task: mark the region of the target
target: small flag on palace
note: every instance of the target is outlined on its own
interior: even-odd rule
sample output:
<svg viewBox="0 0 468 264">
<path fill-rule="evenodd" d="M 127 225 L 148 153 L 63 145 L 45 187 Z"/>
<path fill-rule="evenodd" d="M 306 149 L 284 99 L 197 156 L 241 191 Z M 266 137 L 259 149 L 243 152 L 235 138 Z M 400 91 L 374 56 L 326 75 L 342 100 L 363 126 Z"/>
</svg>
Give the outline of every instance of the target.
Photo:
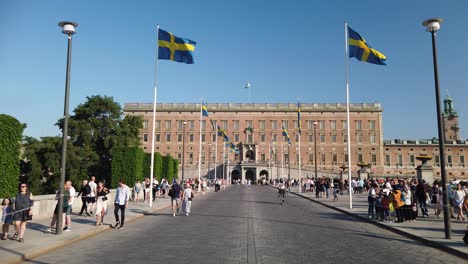
<svg viewBox="0 0 468 264">
<path fill-rule="evenodd" d="M 349 56 L 350 58 L 354 57 L 360 61 L 362 61 L 379 65 L 386 65 L 385 61 L 386 61 L 387 57 L 375 49 L 374 49 L 356 32 L 349 27 L 348 28 L 349 52 Z"/>
<path fill-rule="evenodd" d="M 203 104 L 202 102 L 202 115 L 208 117 L 209 115 L 208 110 L 206 104 Z"/>
<path fill-rule="evenodd" d="M 159 29 L 158 34 L 158 59 L 165 60 L 170 60 L 183 63 L 190 64 L 194 64 L 193 53 L 195 49 L 196 42 L 189 39 L 174 36 L 173 34 L 164 30 Z"/>
<path fill-rule="evenodd" d="M 301 121 L 301 115 L 300 104 L 298 100 L 298 106 L 297 110 L 298 118 L 298 127 L 299 131 L 298 129 L 299 134 L 301 134 L 301 128 L 302 130 Z"/>
<path fill-rule="evenodd" d="M 283 127 L 283 130 L 282 135 L 287 138 L 288 144 L 291 144 L 290 138 L 288 133 L 286 129 Z"/>
</svg>

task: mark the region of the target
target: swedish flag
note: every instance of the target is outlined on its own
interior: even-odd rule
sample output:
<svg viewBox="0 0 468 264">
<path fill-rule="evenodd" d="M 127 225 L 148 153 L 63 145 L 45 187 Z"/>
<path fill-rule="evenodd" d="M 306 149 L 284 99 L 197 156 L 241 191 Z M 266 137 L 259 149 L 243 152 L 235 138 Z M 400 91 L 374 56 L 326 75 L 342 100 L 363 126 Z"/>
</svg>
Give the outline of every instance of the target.
<svg viewBox="0 0 468 264">
<path fill-rule="evenodd" d="M 170 60 L 190 64 L 194 63 L 193 57 L 193 53 L 195 49 L 196 42 L 189 39 L 177 37 L 172 34 L 172 33 L 159 29 L 158 34 L 158 59 L 165 60 Z"/>
<path fill-rule="evenodd" d="M 385 61 L 387 58 L 385 55 L 374 49 L 356 32 L 349 27 L 348 26 L 349 52 L 349 56 L 350 58 L 354 57 L 360 61 L 381 65 L 386 65 Z"/>
<path fill-rule="evenodd" d="M 287 138 L 288 144 L 291 144 L 290 138 L 288 133 L 286 129 L 283 127 L 283 130 L 282 135 Z"/>
<path fill-rule="evenodd" d="M 209 115 L 208 110 L 206 104 L 202 104 L 202 115 L 208 117 Z"/>
</svg>

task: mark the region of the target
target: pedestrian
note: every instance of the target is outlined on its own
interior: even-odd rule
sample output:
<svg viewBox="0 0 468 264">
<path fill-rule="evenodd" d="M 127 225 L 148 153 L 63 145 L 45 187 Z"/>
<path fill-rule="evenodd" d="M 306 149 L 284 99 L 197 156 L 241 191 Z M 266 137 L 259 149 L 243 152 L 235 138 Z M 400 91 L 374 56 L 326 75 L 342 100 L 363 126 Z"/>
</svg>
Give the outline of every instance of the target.
<svg viewBox="0 0 468 264">
<path fill-rule="evenodd" d="M 89 183 L 88 183 L 90 187 L 91 191 L 89 195 L 90 196 L 88 202 L 89 205 L 88 210 L 90 213 L 91 216 L 96 208 L 95 209 L 96 203 L 96 194 L 97 186 L 95 176 L 91 176 Z"/>
<path fill-rule="evenodd" d="M 130 198 L 130 188 L 126 185 L 125 184 L 123 179 L 119 179 L 119 186 L 116 191 L 115 198 L 114 206 L 115 206 L 114 210 L 114 214 L 116 222 L 114 228 L 120 229 L 124 229 L 125 217 L 125 210 L 128 205 L 128 202 Z M 119 209 L 120 211 L 120 221 L 119 218 Z"/>
<path fill-rule="evenodd" d="M 457 210 L 457 219 L 463 220 L 464 221 L 465 219 L 463 213 L 463 205 L 465 198 L 466 194 L 462 187 L 460 183 L 459 184 L 458 182 L 456 191 L 454 193 L 454 200 L 455 206 Z"/>
<path fill-rule="evenodd" d="M 67 180 L 66 185 L 69 192 L 69 196 L 70 198 L 68 204 L 67 210 L 66 212 L 65 225 L 63 229 L 63 231 L 71 231 L 71 219 L 72 207 L 76 193 L 75 189 L 72 185 L 72 182 Z"/>
<path fill-rule="evenodd" d="M 15 225 L 15 233 L 13 237 L 13 241 L 14 240 L 18 239 L 18 242 L 25 242 L 23 237 L 26 229 L 26 222 L 32 220 L 32 209 L 34 204 L 33 195 L 29 190 L 28 185 L 29 184 L 23 183 L 19 185 L 19 191 L 16 195 L 15 199 L 13 203 L 13 208 L 14 214 L 12 219 Z"/>
<path fill-rule="evenodd" d="M 333 191 L 334 198 L 334 202 L 338 201 L 338 195 L 340 191 L 339 189 L 335 188 Z"/>
<path fill-rule="evenodd" d="M 1 240 L 6 240 L 8 237 L 9 227 L 12 223 L 12 211 L 13 213 L 11 199 L 7 198 L 4 198 L 1 205 L 2 205 L 2 219 L 1 217 L 2 223 L 2 235 Z"/>
<path fill-rule="evenodd" d="M 382 201 L 382 206 L 384 213 L 384 222 L 388 223 L 392 222 L 391 216 L 390 213 L 390 205 L 391 203 L 389 193 L 390 193 L 389 189 L 385 189 L 381 192 L 383 192 Z"/>
<path fill-rule="evenodd" d="M 135 202 L 138 202 L 139 196 L 139 194 L 142 188 L 142 185 L 140 181 L 138 180 L 135 185 L 133 189 L 135 194 Z"/>
<path fill-rule="evenodd" d="M 404 220 L 410 222 L 410 221 L 414 221 L 416 217 L 413 212 L 413 199 L 411 191 L 409 187 L 408 186 L 406 181 L 403 181 L 402 190 L 402 194 L 401 199 L 404 203 L 403 210 L 402 208 L 403 214 L 403 216 Z"/>
<path fill-rule="evenodd" d="M 150 198 L 149 192 L 151 191 L 151 185 L 150 180 L 149 178 L 145 178 L 144 187 L 144 200 L 145 202 L 149 202 L 149 198 Z"/>
<path fill-rule="evenodd" d="M 96 217 L 96 226 L 101 225 L 102 225 L 103 221 L 104 221 L 104 217 L 107 211 L 108 198 L 107 195 L 109 191 L 105 186 L 104 182 L 100 181 L 97 188 L 96 192 L 97 196 Z"/>
<path fill-rule="evenodd" d="M 82 186 L 77 196 L 78 198 L 81 194 L 82 206 L 79 215 L 82 216 L 84 212 L 85 212 L 87 216 L 91 216 L 90 215 L 88 211 L 88 205 L 90 198 L 91 188 L 89 185 L 87 180 L 83 180 Z"/>
<path fill-rule="evenodd" d="M 418 202 L 420 206 L 423 217 L 427 218 L 429 215 L 428 216 L 427 201 L 427 192 L 425 182 L 424 180 L 420 181 L 415 180 L 418 182 L 416 186 L 416 192 L 415 194 L 417 198 Z"/>
<path fill-rule="evenodd" d="M 401 190 L 397 188 L 395 188 L 391 194 L 391 198 L 393 205 L 394 208 L 396 212 L 397 220 L 396 222 L 398 223 L 402 223 L 404 221 L 403 214 L 403 207 L 405 204 L 402 200 L 401 198 L 402 194 Z"/>
<path fill-rule="evenodd" d="M 186 187 L 182 193 L 182 198 L 181 196 L 182 202 L 182 211 L 185 212 L 186 216 L 190 216 L 189 215 L 191 211 L 191 206 L 192 200 L 194 196 L 193 192 L 190 185 L 186 183 Z"/>
<path fill-rule="evenodd" d="M 173 183 L 169 192 L 169 196 L 171 197 L 171 201 L 173 216 L 175 217 L 179 212 L 180 196 L 181 190 L 181 186 L 177 183 L 178 182 L 174 179 Z"/>
<path fill-rule="evenodd" d="M 369 189 L 368 196 L 368 218 L 370 219 L 374 218 L 375 202 L 375 200 L 377 196 L 376 190 L 376 186 L 374 185 Z"/>
<path fill-rule="evenodd" d="M 68 209 L 70 200 L 71 199 L 69 189 L 68 191 L 68 186 L 65 182 L 64 187 L 64 191 L 62 205 L 59 204 L 60 193 L 57 189 L 55 200 L 57 200 L 57 202 L 51 222 L 49 227 L 46 231 L 46 233 L 52 233 L 55 227 L 58 220 L 58 212 L 59 206 L 62 206 L 62 212 L 63 212 L 61 217 L 63 218 L 62 224 L 65 224 L 66 213 Z M 70 230 L 64 230 L 67 231 L 72 231 Z"/>
</svg>

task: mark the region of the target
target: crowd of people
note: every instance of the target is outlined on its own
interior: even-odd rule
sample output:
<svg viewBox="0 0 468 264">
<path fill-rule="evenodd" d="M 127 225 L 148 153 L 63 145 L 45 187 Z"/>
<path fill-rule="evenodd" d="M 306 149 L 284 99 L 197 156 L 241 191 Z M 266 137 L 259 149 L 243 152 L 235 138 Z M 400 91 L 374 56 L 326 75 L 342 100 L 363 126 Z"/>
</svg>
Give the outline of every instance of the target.
<svg viewBox="0 0 468 264">
<path fill-rule="evenodd" d="M 431 186 L 423 180 L 414 179 L 390 179 L 388 178 L 384 181 L 372 180 L 366 181 L 365 188 L 368 193 L 368 217 L 387 222 L 394 222 L 401 223 L 407 221 L 415 221 L 418 216 L 426 218 L 429 216 L 428 204 L 434 204 L 434 215 L 438 218 L 443 210 L 443 191 L 441 183 L 435 180 Z M 463 186 L 459 181 L 453 180 L 448 185 L 448 194 L 450 206 L 450 217 L 465 221 L 464 211 L 468 212 L 468 191 L 467 186 Z M 420 208 L 420 214 L 419 216 L 418 207 Z"/>
<path fill-rule="evenodd" d="M 133 187 L 130 187 L 125 184 L 124 180 L 120 179 L 113 201 L 109 202 L 109 196 L 110 190 L 106 187 L 106 183 L 103 181 L 96 182 L 96 177 L 92 176 L 87 180 L 83 180 L 79 192 L 76 191 L 70 180 L 64 183 L 64 192 L 57 191 L 55 197 L 56 205 L 52 215 L 49 227 L 44 231 L 47 233 L 57 233 L 56 226 L 60 216 L 62 219 L 62 231 L 68 232 L 72 230 L 72 224 L 71 217 L 73 210 L 72 206 L 75 198 L 81 198 L 81 206 L 77 215 L 81 217 L 95 217 L 94 225 L 99 226 L 103 225 L 104 219 L 108 212 L 109 203 L 114 203 L 114 210 L 115 224 L 110 227 L 120 229 L 125 229 L 125 214 L 129 201 L 138 202 L 149 202 L 151 195 L 154 202 L 157 197 L 170 197 L 173 216 L 178 216 L 181 210 L 188 217 L 191 212 L 191 204 L 194 197 L 194 190 L 199 190 L 204 194 L 205 190 L 213 186 L 217 186 L 217 191 L 226 188 L 227 181 L 222 179 L 218 179 L 214 181 L 200 180 L 190 178 L 182 183 L 175 180 L 170 184 L 164 177 L 160 182 L 154 178 L 153 187 L 148 177 L 143 182 L 137 181 Z M 32 219 L 33 215 L 34 198 L 26 183 L 21 183 L 18 188 L 18 192 L 14 198 L 5 198 L 2 202 L 2 233 L 1 240 L 11 239 L 20 242 L 24 242 L 24 236 L 26 229 L 26 223 Z M 10 226 L 13 225 L 15 231 L 13 236 L 9 236 Z M 59 216 L 60 206 L 63 213 Z"/>
</svg>

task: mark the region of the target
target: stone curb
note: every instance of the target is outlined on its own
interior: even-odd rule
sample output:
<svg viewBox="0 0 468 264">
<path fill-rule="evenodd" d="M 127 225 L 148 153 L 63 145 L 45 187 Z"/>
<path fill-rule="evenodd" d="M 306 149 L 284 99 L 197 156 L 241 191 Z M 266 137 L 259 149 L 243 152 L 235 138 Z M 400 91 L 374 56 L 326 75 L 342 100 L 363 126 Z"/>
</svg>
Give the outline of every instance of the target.
<svg viewBox="0 0 468 264">
<path fill-rule="evenodd" d="M 49 245 L 45 248 L 35 250 L 31 252 L 23 254 L 14 259 L 13 258 L 4 263 L 12 264 L 15 263 L 20 263 L 24 261 L 33 261 L 33 259 L 52 251 L 62 248 L 68 245 L 82 240 L 99 234 L 112 229 L 107 226 L 103 226 L 103 227 L 91 230 L 87 232 L 84 232 L 68 239 L 67 240 L 57 241 L 53 244 Z M 154 213 L 160 211 L 164 210 L 171 207 L 170 203 L 169 205 L 159 208 L 145 211 L 141 214 L 135 216 L 126 220 L 127 223 L 135 221 L 144 217 L 145 215 Z"/>
<path fill-rule="evenodd" d="M 464 252 L 455 249 L 434 241 L 429 240 L 424 238 L 398 229 L 370 219 L 363 217 L 351 212 L 329 205 L 313 199 L 300 194 L 295 192 L 290 192 L 290 193 L 303 198 L 321 205 L 326 207 L 340 212 L 358 219 L 364 222 L 366 222 L 387 230 L 409 238 L 421 242 L 426 245 L 443 251 L 452 255 L 468 260 L 468 254 Z"/>
</svg>

